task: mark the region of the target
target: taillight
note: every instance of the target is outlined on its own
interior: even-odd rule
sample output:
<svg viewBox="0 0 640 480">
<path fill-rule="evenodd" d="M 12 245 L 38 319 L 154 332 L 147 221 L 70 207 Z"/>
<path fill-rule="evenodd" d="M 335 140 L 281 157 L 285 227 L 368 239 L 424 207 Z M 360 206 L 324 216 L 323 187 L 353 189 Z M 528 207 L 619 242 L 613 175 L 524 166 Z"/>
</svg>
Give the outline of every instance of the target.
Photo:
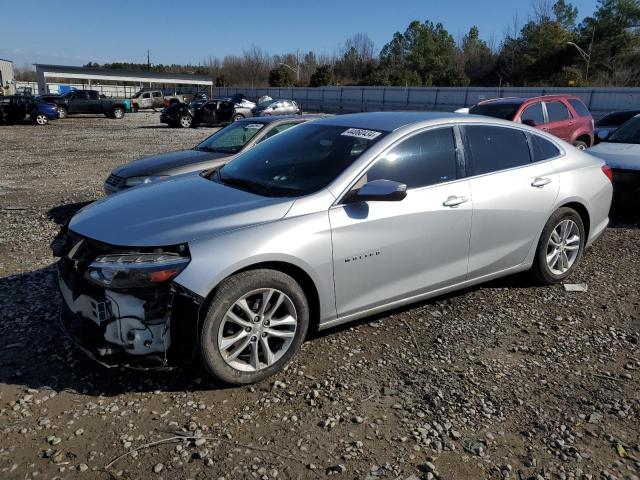
<svg viewBox="0 0 640 480">
<path fill-rule="evenodd" d="M 605 174 L 610 181 L 613 181 L 613 173 L 611 168 L 607 165 L 603 165 L 601 168 L 603 173 Z"/>
</svg>

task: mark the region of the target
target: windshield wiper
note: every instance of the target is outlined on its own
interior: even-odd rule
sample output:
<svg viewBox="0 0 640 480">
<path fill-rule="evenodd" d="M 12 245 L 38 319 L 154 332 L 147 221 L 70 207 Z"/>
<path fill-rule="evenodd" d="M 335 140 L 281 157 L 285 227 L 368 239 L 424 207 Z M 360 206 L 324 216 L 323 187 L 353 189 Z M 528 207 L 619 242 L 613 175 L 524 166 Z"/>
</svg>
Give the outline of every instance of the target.
<svg viewBox="0 0 640 480">
<path fill-rule="evenodd" d="M 241 178 L 229 177 L 222 177 L 219 169 L 217 173 L 217 178 L 221 183 L 232 186 L 235 186 L 247 191 L 251 192 L 256 193 L 263 196 L 274 196 L 272 187 L 261 183 L 246 179 Z"/>
<path fill-rule="evenodd" d="M 216 148 L 204 146 L 200 147 L 196 147 L 196 150 L 202 151 L 206 151 L 214 153 L 224 153 L 233 154 L 237 152 L 237 150 L 233 150 Z"/>
</svg>

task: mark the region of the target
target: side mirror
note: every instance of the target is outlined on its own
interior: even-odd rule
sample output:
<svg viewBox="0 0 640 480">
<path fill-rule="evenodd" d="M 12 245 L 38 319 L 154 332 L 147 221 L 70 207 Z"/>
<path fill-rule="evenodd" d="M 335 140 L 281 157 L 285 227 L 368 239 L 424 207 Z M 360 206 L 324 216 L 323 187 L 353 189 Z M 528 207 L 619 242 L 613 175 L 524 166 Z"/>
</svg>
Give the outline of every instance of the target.
<svg viewBox="0 0 640 480">
<path fill-rule="evenodd" d="M 353 202 L 372 201 L 402 201 L 407 195 L 407 185 L 398 182 L 381 179 L 368 182 L 359 189 L 351 194 L 349 200 Z"/>
<path fill-rule="evenodd" d="M 602 141 L 606 140 L 611 134 L 610 130 L 604 129 L 598 129 L 595 131 L 595 135 L 597 139 L 597 140 Z"/>
<path fill-rule="evenodd" d="M 527 125 L 531 127 L 537 127 L 538 124 L 533 120 L 531 119 L 526 119 L 522 121 L 522 124 Z"/>
</svg>

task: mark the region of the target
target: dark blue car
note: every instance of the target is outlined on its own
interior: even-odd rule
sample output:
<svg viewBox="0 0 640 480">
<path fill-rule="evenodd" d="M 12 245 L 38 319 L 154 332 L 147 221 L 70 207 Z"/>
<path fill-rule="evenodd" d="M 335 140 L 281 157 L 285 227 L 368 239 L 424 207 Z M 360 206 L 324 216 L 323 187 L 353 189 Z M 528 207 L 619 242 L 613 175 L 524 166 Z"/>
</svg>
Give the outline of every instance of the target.
<svg viewBox="0 0 640 480">
<path fill-rule="evenodd" d="M 59 115 L 58 108 L 55 104 L 43 102 L 30 96 L 16 95 L 12 96 L 0 96 L 0 123 L 17 123 L 27 119 L 38 125 L 46 125 L 51 120 L 58 119 Z"/>
</svg>

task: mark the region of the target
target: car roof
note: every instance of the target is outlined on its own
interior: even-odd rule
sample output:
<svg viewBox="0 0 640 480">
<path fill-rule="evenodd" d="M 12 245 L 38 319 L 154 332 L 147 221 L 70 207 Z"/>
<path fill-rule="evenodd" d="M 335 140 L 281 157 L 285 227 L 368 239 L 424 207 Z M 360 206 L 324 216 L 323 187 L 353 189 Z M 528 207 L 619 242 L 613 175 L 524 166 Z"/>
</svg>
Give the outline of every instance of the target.
<svg viewBox="0 0 640 480">
<path fill-rule="evenodd" d="M 532 97 L 503 97 L 491 99 L 484 100 L 478 103 L 478 105 L 493 104 L 522 104 L 526 102 L 542 101 L 549 100 L 558 100 L 562 99 L 569 100 L 579 99 L 580 98 L 573 95 L 559 94 L 554 95 L 547 95 Z"/>
<path fill-rule="evenodd" d="M 433 121 L 456 120 L 469 119 L 470 115 L 447 112 L 419 112 L 405 111 L 403 112 L 396 111 L 392 112 L 373 112 L 348 114 L 319 119 L 314 123 L 355 128 L 389 131 L 393 131 L 408 125 L 428 121 Z"/>
</svg>

